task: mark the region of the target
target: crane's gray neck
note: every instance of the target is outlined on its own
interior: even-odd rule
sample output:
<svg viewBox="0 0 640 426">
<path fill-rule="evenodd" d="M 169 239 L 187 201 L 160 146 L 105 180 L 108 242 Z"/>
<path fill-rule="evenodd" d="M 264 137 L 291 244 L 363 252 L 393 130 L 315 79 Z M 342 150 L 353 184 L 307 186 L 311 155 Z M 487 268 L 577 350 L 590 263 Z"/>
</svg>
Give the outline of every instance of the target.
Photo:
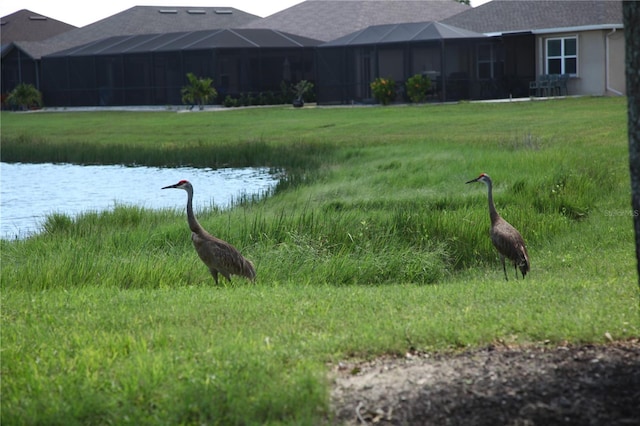
<svg viewBox="0 0 640 426">
<path fill-rule="evenodd" d="M 490 217 L 492 224 L 496 222 L 498 220 L 499 216 L 498 212 L 496 210 L 493 199 L 492 188 L 492 183 L 490 180 L 485 182 L 487 186 L 488 190 L 488 201 Z"/>
<path fill-rule="evenodd" d="M 193 210 L 193 202 L 192 204 L 193 196 L 193 191 L 192 187 L 187 187 L 186 190 L 188 195 L 187 208 L 187 213 L 188 225 L 192 232 L 196 233 L 200 233 L 203 229 L 195 217 Z"/>
</svg>

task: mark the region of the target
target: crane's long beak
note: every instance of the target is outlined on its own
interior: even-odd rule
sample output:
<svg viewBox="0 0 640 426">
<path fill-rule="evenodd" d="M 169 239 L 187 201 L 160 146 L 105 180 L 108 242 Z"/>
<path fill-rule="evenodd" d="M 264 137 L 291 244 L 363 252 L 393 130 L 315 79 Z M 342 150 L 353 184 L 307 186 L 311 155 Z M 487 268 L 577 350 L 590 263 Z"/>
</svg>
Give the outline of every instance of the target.
<svg viewBox="0 0 640 426">
<path fill-rule="evenodd" d="M 170 185 L 162 188 L 160 189 L 176 188 L 178 184 L 173 184 L 175 185 Z"/>
<path fill-rule="evenodd" d="M 477 182 L 479 178 L 475 178 L 477 179 L 473 179 L 471 180 L 466 182 L 466 184 L 473 183 L 473 182 Z"/>
</svg>

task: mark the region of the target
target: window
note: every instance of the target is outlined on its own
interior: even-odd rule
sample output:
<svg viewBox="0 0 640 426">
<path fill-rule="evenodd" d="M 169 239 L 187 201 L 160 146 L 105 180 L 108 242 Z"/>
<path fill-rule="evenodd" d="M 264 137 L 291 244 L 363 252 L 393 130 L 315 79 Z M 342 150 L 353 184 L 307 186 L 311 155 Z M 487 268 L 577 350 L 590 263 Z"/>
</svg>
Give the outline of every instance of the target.
<svg viewBox="0 0 640 426">
<path fill-rule="evenodd" d="M 546 73 L 551 74 L 564 74 L 577 75 L 577 37 L 572 37 L 556 38 L 546 39 Z"/>
<path fill-rule="evenodd" d="M 500 46 L 489 44 L 482 44 L 477 47 L 477 77 L 482 80 L 489 79 L 497 79 L 502 77 L 504 73 L 504 57 L 502 47 Z"/>
</svg>

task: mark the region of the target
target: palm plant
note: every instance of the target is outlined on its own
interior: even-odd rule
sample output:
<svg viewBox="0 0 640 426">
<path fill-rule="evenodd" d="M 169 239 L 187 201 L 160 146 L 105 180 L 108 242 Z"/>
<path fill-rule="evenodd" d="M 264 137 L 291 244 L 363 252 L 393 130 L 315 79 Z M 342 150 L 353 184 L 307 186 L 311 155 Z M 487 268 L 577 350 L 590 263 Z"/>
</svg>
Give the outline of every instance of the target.
<svg viewBox="0 0 640 426">
<path fill-rule="evenodd" d="M 203 109 L 204 105 L 215 99 L 218 95 L 217 91 L 213 85 L 213 80 L 210 78 L 199 78 L 192 73 L 188 73 L 187 77 L 189 84 L 181 89 L 182 97 L 182 102 L 185 104 L 198 105 L 199 109 Z"/>
<path fill-rule="evenodd" d="M 28 109 L 34 107 L 38 107 L 42 106 L 42 95 L 40 91 L 35 88 L 32 84 L 20 83 L 11 91 L 7 98 L 7 103 L 20 109 Z"/>
<path fill-rule="evenodd" d="M 300 107 L 304 105 L 304 96 L 313 90 L 313 83 L 306 80 L 301 80 L 291 88 L 295 93 L 295 98 L 293 102 L 294 106 L 298 106 Z"/>
</svg>

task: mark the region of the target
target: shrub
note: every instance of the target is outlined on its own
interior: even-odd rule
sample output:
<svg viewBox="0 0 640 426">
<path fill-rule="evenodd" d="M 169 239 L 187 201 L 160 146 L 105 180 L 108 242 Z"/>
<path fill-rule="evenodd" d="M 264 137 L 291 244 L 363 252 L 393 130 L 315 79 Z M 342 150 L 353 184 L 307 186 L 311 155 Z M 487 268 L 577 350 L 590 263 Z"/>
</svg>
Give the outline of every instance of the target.
<svg viewBox="0 0 640 426">
<path fill-rule="evenodd" d="M 284 104 L 288 104 L 292 103 L 293 99 L 293 93 L 291 85 L 287 84 L 285 81 L 281 81 L 280 86 L 280 103 Z"/>
<path fill-rule="evenodd" d="M 238 100 L 230 95 L 227 95 L 224 100 L 223 105 L 226 107 L 237 107 L 240 105 L 239 104 Z"/>
<path fill-rule="evenodd" d="M 249 106 L 253 105 L 253 96 L 249 93 L 242 92 L 239 97 L 238 102 L 240 106 Z"/>
<path fill-rule="evenodd" d="M 390 78 L 383 78 L 379 77 L 374 80 L 370 85 L 373 95 L 376 100 L 384 105 L 388 104 L 396 97 L 395 81 Z"/>
<path fill-rule="evenodd" d="M 421 74 L 416 74 L 408 79 L 405 84 L 406 90 L 407 95 L 412 102 L 417 103 L 422 102 L 426 99 L 427 93 L 431 87 L 431 81 L 429 77 Z"/>
<path fill-rule="evenodd" d="M 280 103 L 280 100 L 276 94 L 272 91 L 268 91 L 264 93 L 264 104 L 267 105 L 272 105 Z"/>
<path fill-rule="evenodd" d="M 32 84 L 20 83 L 10 93 L 6 99 L 7 103 L 13 107 L 21 109 L 27 109 L 35 107 L 42 107 L 42 95 L 40 91 L 35 88 Z"/>
</svg>

